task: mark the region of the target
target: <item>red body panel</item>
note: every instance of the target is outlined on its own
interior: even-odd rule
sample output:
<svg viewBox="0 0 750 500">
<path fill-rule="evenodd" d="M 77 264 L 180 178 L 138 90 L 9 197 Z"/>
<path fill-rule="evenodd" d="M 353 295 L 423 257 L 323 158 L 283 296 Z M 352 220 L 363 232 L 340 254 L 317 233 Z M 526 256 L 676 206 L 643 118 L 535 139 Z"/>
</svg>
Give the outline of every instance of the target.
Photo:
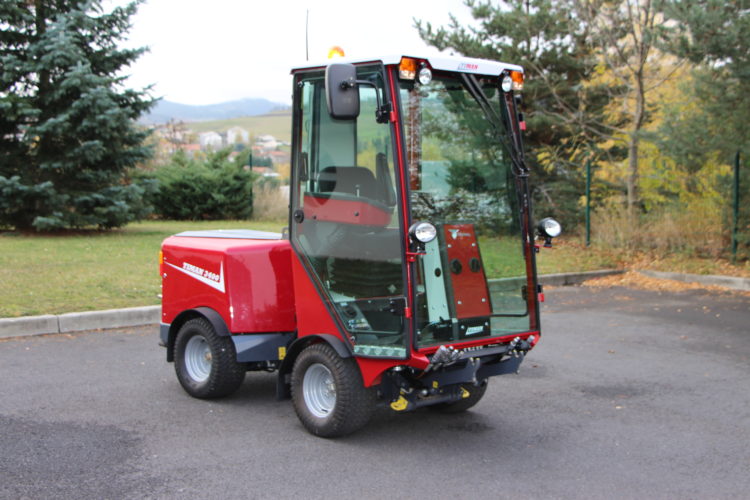
<svg viewBox="0 0 750 500">
<path fill-rule="evenodd" d="M 287 332 L 296 330 L 295 307 L 291 268 L 291 248 L 288 240 L 264 240 L 173 236 L 165 240 L 162 247 L 164 261 L 162 267 L 162 323 L 171 323 L 178 314 L 188 309 L 199 307 L 208 307 L 220 313 L 231 333 L 266 332 Z"/>
<path fill-rule="evenodd" d="M 483 265 L 481 259 L 474 229 L 472 224 L 445 224 L 443 228 L 443 237 L 446 244 L 448 260 L 449 274 L 452 285 L 453 297 L 457 318 L 469 318 L 487 316 L 491 315 L 490 297 Z M 456 270 L 452 269 L 454 261 L 458 266 Z"/>
<path fill-rule="evenodd" d="M 302 337 L 317 334 L 329 334 L 337 337 L 348 343 L 350 342 L 342 337 L 334 319 L 321 298 L 298 256 L 294 254 L 291 260 L 294 279 L 294 293 L 296 297 L 296 305 L 298 328 L 298 337 Z"/>
</svg>

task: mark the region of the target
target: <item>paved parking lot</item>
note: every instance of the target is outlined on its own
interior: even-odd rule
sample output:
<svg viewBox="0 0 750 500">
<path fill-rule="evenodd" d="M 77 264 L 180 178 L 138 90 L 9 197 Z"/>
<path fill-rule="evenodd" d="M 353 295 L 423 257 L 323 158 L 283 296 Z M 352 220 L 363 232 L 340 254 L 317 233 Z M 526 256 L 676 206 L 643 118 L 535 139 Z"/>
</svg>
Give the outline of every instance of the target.
<svg viewBox="0 0 750 500">
<path fill-rule="evenodd" d="M 746 498 L 750 497 L 750 297 L 692 292 L 668 294 L 621 289 L 597 290 L 578 287 L 547 289 L 542 343 L 527 357 L 519 375 L 494 378 L 485 398 L 473 411 L 453 416 L 437 415 L 427 410 L 401 415 L 382 410 L 362 432 L 340 440 L 324 440 L 308 435 L 297 420 L 290 402 L 276 402 L 273 374 L 249 374 L 241 391 L 230 399 L 208 402 L 189 398 L 180 387 L 152 328 L 13 339 L 0 342 L 0 498 L 64 498 L 68 499 L 147 498 Z"/>
</svg>

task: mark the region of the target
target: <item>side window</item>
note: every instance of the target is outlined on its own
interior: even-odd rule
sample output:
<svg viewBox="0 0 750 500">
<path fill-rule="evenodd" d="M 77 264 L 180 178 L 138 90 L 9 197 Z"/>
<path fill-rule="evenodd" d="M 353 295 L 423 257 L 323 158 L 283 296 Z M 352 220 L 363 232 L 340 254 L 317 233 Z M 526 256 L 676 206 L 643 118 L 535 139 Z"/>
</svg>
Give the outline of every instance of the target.
<svg viewBox="0 0 750 500">
<path fill-rule="evenodd" d="M 300 158 L 302 165 L 300 204 L 304 206 L 304 192 L 346 194 L 365 197 L 386 205 L 391 213 L 396 203 L 396 187 L 393 172 L 393 155 L 389 126 L 375 122 L 376 90 L 370 87 L 360 87 L 361 109 L 360 117 L 356 121 L 336 120 L 330 117 L 327 109 L 323 76 L 319 75 L 302 81 L 301 103 L 302 119 Z M 379 72 L 370 78 L 380 78 Z"/>
</svg>

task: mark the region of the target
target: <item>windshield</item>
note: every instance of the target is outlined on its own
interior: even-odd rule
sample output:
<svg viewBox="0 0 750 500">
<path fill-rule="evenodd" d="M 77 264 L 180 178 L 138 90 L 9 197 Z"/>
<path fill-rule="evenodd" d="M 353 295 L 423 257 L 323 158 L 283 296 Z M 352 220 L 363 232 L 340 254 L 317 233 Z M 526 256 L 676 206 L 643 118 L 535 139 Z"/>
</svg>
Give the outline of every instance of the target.
<svg viewBox="0 0 750 500">
<path fill-rule="evenodd" d="M 426 244 L 424 254 L 418 258 L 416 295 L 417 345 L 422 347 L 441 343 L 467 341 L 528 331 L 530 326 L 526 254 L 521 233 L 518 189 L 507 148 L 509 134 L 503 131 L 501 99 L 503 94 L 497 87 L 496 79 L 483 81 L 460 75 L 436 75 L 428 85 L 401 81 L 401 96 L 407 147 L 412 221 L 429 221 L 438 228 L 438 238 Z"/>
</svg>

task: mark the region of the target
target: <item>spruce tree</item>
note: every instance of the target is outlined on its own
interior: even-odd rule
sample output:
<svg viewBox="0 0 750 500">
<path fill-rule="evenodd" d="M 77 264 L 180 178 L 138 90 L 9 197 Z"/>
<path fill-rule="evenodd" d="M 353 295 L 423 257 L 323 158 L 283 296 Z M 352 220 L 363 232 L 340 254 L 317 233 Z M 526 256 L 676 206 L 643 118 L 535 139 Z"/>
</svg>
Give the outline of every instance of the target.
<svg viewBox="0 0 750 500">
<path fill-rule="evenodd" d="M 99 0 L 3 0 L 0 4 L 0 131 L 0 226 L 47 231 L 65 228 L 113 228 L 143 216 L 142 187 L 126 182 L 127 170 L 150 156 L 150 150 L 143 143 L 149 132 L 138 127 L 134 121 L 154 103 L 146 90 L 129 90 L 121 71 L 139 57 L 145 49 L 127 49 L 118 47 L 130 27 L 130 18 L 136 11 L 139 0 L 105 13 Z"/>
</svg>

